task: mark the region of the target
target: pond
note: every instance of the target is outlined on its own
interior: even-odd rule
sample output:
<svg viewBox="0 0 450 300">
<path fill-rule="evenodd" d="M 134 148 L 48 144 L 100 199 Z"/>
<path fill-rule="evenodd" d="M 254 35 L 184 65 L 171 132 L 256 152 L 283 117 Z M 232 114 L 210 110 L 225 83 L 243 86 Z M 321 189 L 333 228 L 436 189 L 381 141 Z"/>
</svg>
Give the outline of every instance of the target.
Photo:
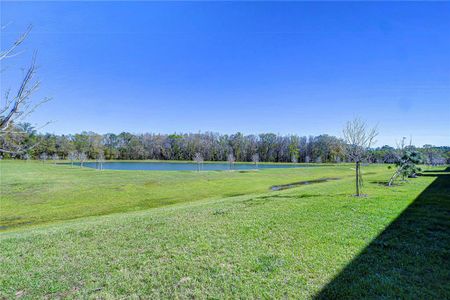
<svg viewBox="0 0 450 300">
<path fill-rule="evenodd" d="M 192 162 L 105 162 L 103 165 L 103 169 L 116 170 L 146 170 L 169 171 L 197 171 L 198 165 Z M 260 164 L 256 165 L 251 163 L 236 163 L 231 166 L 231 170 L 251 170 L 258 169 L 281 168 L 294 168 L 311 167 L 307 165 L 291 164 Z M 211 171 L 230 170 L 230 165 L 227 163 L 204 163 L 200 165 L 200 170 L 207 171 Z M 95 162 L 86 162 L 82 166 L 92 168 L 98 168 L 98 164 Z"/>
</svg>

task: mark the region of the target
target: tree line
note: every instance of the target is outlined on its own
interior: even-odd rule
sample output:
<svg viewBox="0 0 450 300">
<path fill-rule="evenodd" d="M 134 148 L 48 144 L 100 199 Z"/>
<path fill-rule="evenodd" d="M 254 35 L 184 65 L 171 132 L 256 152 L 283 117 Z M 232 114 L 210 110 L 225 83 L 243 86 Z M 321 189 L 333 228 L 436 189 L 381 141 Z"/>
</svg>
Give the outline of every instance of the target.
<svg viewBox="0 0 450 300">
<path fill-rule="evenodd" d="M 326 134 L 315 136 L 283 135 L 271 133 L 264 133 L 256 135 L 245 135 L 239 132 L 231 135 L 208 132 L 202 133 L 156 134 L 152 133 L 134 134 L 128 132 L 101 134 L 93 132 L 84 132 L 75 134 L 63 135 L 37 133 L 35 129 L 28 123 L 16 125 L 23 134 L 9 137 L 5 135 L 0 137 L 0 145 L 7 148 L 9 143 L 19 143 L 27 151 L 16 153 L 3 153 L 3 157 L 39 159 L 42 155 L 67 159 L 75 153 L 82 154 L 88 159 L 127 160 L 141 160 L 145 159 L 162 160 L 193 160 L 199 153 L 204 161 L 227 161 L 231 154 L 237 162 L 250 162 L 254 160 L 256 154 L 260 162 L 270 162 L 335 163 L 351 161 L 346 150 L 346 144 L 343 139 Z M 425 160 L 431 164 L 440 164 L 450 162 L 450 147 L 437 147 L 426 145 L 417 149 L 422 152 Z M 370 162 L 385 163 L 394 163 L 398 156 L 396 147 L 384 146 L 370 150 L 366 160 Z"/>
</svg>

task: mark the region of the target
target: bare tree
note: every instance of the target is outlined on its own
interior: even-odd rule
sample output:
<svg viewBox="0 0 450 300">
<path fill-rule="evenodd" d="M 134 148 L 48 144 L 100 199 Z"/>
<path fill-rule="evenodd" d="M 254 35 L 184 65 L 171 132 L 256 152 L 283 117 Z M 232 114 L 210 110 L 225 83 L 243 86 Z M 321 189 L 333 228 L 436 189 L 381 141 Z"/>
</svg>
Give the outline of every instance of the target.
<svg viewBox="0 0 450 300">
<path fill-rule="evenodd" d="M 52 159 L 54 164 L 56 165 L 56 162 L 60 159 L 58 155 L 56 153 L 52 155 Z"/>
<path fill-rule="evenodd" d="M 80 162 L 80 167 L 83 167 L 83 163 L 87 160 L 87 156 L 84 152 L 80 152 L 79 154 L 78 152 L 78 159 Z"/>
<path fill-rule="evenodd" d="M 204 160 L 202 155 L 201 154 L 197 152 L 198 153 L 195 153 L 193 161 L 194 160 L 197 164 L 197 171 L 200 171 L 200 167 Z"/>
<path fill-rule="evenodd" d="M 21 142 L 22 137 L 25 133 L 16 125 L 34 112 L 37 107 L 49 100 L 48 97 L 36 102 L 31 101 L 31 96 L 40 87 L 40 80 L 35 80 L 36 70 L 36 51 L 32 57 L 30 65 L 26 71 L 24 76 L 18 86 L 17 90 L 13 96 L 10 89 L 4 90 L 4 95 L 0 105 L 0 137 L 3 141 L 7 137 L 9 143 L 1 143 L 4 145 L 0 148 L 0 152 L 7 153 L 21 153 L 27 150 Z M 23 34 L 18 37 L 12 45 L 8 48 L 0 50 L 0 61 L 3 65 L 3 61 L 18 54 L 17 49 L 27 38 L 33 26 L 29 26 Z M 5 26 L 0 29 L 4 30 Z"/>
<path fill-rule="evenodd" d="M 105 162 L 105 158 L 102 150 L 98 155 L 97 158 L 97 167 L 99 170 L 103 170 L 103 163 Z"/>
<path fill-rule="evenodd" d="M 79 154 L 75 151 L 70 151 L 72 152 L 69 152 L 68 157 L 69 161 L 70 159 L 71 165 L 73 168 L 73 164 L 76 159 L 77 161 L 78 155 Z"/>
<path fill-rule="evenodd" d="M 229 164 L 229 169 L 231 170 L 233 165 L 235 162 L 235 158 L 233 154 L 232 153 L 228 154 L 227 159 L 227 160 Z"/>
<path fill-rule="evenodd" d="M 42 153 L 40 156 L 40 161 L 41 159 L 44 164 L 45 162 L 48 158 L 48 157 L 47 153 Z"/>
<path fill-rule="evenodd" d="M 355 162 L 356 190 L 356 196 L 361 196 L 361 190 L 363 182 L 361 172 L 361 162 L 365 159 L 367 155 L 367 151 L 375 141 L 375 139 L 378 134 L 377 128 L 376 127 L 369 129 L 364 121 L 357 118 L 353 120 L 348 122 L 343 130 L 344 138 L 346 142 L 346 150 L 347 154 L 351 161 Z"/>
<path fill-rule="evenodd" d="M 256 153 L 252 155 L 252 161 L 255 165 L 256 168 L 258 168 L 259 159 L 259 155 L 260 154 Z"/>
</svg>

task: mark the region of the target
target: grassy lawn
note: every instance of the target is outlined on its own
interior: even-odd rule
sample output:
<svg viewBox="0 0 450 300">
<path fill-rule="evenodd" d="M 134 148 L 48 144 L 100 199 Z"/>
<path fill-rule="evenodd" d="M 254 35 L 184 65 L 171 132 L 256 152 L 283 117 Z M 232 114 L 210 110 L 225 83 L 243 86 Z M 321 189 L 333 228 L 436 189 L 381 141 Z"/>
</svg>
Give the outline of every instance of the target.
<svg viewBox="0 0 450 300">
<path fill-rule="evenodd" d="M 385 166 L 363 167 L 366 198 L 351 197 L 354 187 L 351 165 L 298 169 L 274 169 L 255 172 L 199 172 L 99 171 L 58 166 L 4 161 L 1 165 L 1 226 L 10 226 L 0 234 L 0 297 L 12 298 L 17 295 L 26 298 L 118 298 L 122 297 L 169 298 L 321 298 L 397 298 L 444 299 L 450 297 L 450 273 L 448 265 L 450 254 L 450 173 L 437 169 L 409 182 L 388 188 L 379 183 L 387 180 L 390 172 Z M 342 179 L 323 183 L 306 185 L 280 191 L 270 191 L 270 186 L 326 177 L 338 177 Z"/>
<path fill-rule="evenodd" d="M 115 171 L 107 170 L 99 171 L 89 168 L 70 167 L 69 165 L 55 165 L 51 163 L 43 164 L 39 162 L 4 161 L 0 163 L 1 181 L 1 208 L 0 227 L 10 229 L 16 227 L 27 226 L 82 217 L 140 210 L 173 204 L 206 199 L 214 199 L 269 191 L 271 186 L 305 180 L 327 177 L 342 177 L 351 176 L 352 172 L 349 165 L 338 167 L 321 167 L 294 169 L 269 169 L 254 171 L 233 171 L 229 172 L 213 171 L 192 172 L 188 171 Z"/>
</svg>

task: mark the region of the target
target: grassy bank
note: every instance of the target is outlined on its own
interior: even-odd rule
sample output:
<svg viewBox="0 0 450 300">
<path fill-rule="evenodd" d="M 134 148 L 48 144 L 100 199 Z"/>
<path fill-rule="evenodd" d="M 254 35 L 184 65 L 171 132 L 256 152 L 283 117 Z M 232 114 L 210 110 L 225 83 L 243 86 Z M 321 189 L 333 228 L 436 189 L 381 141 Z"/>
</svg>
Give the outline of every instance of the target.
<svg viewBox="0 0 450 300">
<path fill-rule="evenodd" d="M 39 224 L 90 216 L 140 210 L 174 204 L 205 199 L 216 199 L 233 196 L 267 192 L 272 185 L 287 184 L 293 182 L 328 177 L 346 177 L 352 174 L 351 166 L 291 169 L 274 169 L 268 170 L 219 172 L 215 171 L 190 172 L 186 171 L 115 171 L 107 170 L 99 171 L 89 168 L 72 167 L 68 165 L 55 165 L 51 163 L 12 161 L 1 161 L 0 165 L 1 179 L 0 185 L 2 198 L 0 224 L 3 229 L 12 229 L 16 227 L 40 225 Z M 376 169 L 387 171 L 386 167 Z"/>
<path fill-rule="evenodd" d="M 450 252 L 450 172 L 426 172 L 424 176 L 390 188 L 381 184 L 389 173 L 385 166 L 372 166 L 365 168 L 365 198 L 352 197 L 354 185 L 350 166 L 303 169 L 266 170 L 254 173 L 222 172 L 102 172 L 84 169 L 71 170 L 66 167 L 2 163 L 2 218 L 4 198 L 10 214 L 16 204 L 21 215 L 27 215 L 30 220 L 45 220 L 48 225 L 20 228 L 0 234 L 0 297 L 11 298 L 18 295 L 24 298 L 49 297 L 80 298 L 84 297 L 103 298 L 137 297 L 154 298 L 364 298 L 402 298 L 443 299 L 450 297 L 448 259 Z M 150 197 L 179 197 L 177 204 L 146 210 L 98 216 L 92 212 L 98 207 L 115 206 L 114 212 L 148 208 L 129 203 L 142 203 L 143 195 Z M 272 185 L 323 177 L 339 177 L 343 179 L 273 192 L 268 189 Z M 63 220 L 79 206 L 89 210 L 85 217 L 52 224 L 52 213 Z M 124 184 L 124 190 L 96 192 L 102 190 L 112 189 L 119 184 Z M 144 185 L 159 179 L 160 185 Z M 33 219 L 33 211 L 40 216 Z M 5 178 L 5 174 L 17 179 Z"/>
</svg>

